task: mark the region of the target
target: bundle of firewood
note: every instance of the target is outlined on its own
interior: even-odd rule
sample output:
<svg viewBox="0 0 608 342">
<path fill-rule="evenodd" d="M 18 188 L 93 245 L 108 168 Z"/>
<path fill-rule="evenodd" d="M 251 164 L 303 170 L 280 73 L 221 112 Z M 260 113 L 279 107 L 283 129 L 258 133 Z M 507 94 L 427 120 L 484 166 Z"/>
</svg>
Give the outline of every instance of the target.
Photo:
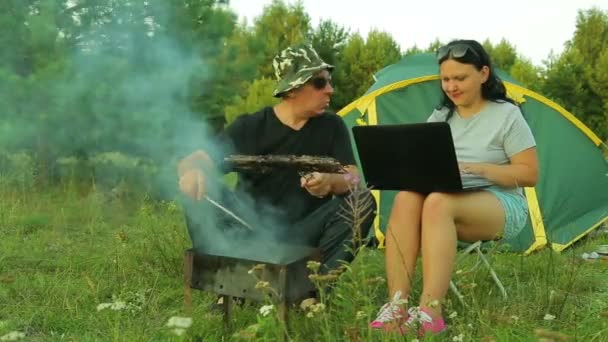
<svg viewBox="0 0 608 342">
<path fill-rule="evenodd" d="M 291 168 L 302 174 L 314 172 L 329 173 L 346 173 L 345 166 L 335 159 L 330 157 L 323 157 L 304 155 L 299 156 L 293 155 L 231 155 L 223 159 L 228 164 L 232 170 L 239 171 L 246 171 L 263 173 L 278 169 Z"/>
</svg>

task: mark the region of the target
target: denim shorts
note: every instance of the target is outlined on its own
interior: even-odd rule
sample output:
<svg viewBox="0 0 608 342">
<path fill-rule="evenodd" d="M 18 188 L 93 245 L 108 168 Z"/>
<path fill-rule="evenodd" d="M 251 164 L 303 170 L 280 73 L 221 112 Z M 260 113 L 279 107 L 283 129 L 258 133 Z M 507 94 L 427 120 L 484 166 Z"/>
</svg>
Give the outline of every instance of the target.
<svg viewBox="0 0 608 342">
<path fill-rule="evenodd" d="M 505 225 L 500 238 L 509 239 L 516 237 L 523 229 L 527 223 L 529 210 L 526 198 L 522 195 L 496 187 L 491 187 L 484 190 L 492 193 L 498 198 L 502 205 L 505 213 Z"/>
</svg>

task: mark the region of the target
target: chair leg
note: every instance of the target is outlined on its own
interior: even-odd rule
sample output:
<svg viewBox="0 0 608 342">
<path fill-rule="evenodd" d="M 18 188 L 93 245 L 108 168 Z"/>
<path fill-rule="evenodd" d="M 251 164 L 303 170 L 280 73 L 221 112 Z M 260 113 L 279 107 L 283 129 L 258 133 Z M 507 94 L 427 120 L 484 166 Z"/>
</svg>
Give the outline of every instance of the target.
<svg viewBox="0 0 608 342">
<path fill-rule="evenodd" d="M 459 292 L 453 281 L 450 281 L 450 285 L 449 283 L 450 288 L 454 293 L 464 307 L 466 304 L 464 300 L 464 296 Z"/>
<path fill-rule="evenodd" d="M 493 280 L 499 289 L 504 300 L 508 299 L 507 291 L 506 290 L 495 271 L 493 269 L 490 263 L 481 250 L 481 241 L 477 241 L 470 245 L 460 253 L 460 257 L 457 257 L 457 264 L 460 260 L 460 259 L 468 254 L 473 251 L 477 252 L 478 259 L 475 265 L 472 269 L 475 269 L 481 264 L 488 268 L 490 274 Z M 450 288 L 458 298 L 460 302 L 465 306 L 464 297 L 458 290 L 452 280 L 450 283 Z"/>
<path fill-rule="evenodd" d="M 499 288 L 502 295 L 505 300 L 509 297 L 508 296 L 506 290 L 495 272 L 486 258 L 481 251 L 479 247 L 476 250 L 479 256 L 479 257 L 488 269 L 494 281 Z"/>
<path fill-rule="evenodd" d="M 481 241 L 475 241 L 477 242 L 473 243 L 458 254 L 460 255 L 456 257 L 456 262 L 454 263 L 458 264 L 463 257 L 464 257 L 474 250 L 478 250 L 479 249 L 481 245 Z M 449 283 L 450 288 L 459 300 L 462 305 L 466 307 L 466 302 L 464 301 L 464 297 L 459 291 L 453 281 L 450 281 L 450 285 Z"/>
</svg>

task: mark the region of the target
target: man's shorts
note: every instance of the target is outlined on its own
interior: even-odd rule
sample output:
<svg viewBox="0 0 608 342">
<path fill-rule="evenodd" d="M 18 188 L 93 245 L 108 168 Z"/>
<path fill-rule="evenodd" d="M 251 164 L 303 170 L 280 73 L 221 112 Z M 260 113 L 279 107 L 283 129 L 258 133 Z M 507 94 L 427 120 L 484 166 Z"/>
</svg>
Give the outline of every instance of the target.
<svg viewBox="0 0 608 342">
<path fill-rule="evenodd" d="M 494 194 L 499 200 L 504 208 L 505 216 L 505 225 L 502 233 L 500 237 L 504 239 L 510 239 L 515 237 L 520 233 L 527 223 L 529 210 L 526 198 L 522 195 L 496 187 L 491 187 L 484 190 L 486 190 Z"/>
</svg>

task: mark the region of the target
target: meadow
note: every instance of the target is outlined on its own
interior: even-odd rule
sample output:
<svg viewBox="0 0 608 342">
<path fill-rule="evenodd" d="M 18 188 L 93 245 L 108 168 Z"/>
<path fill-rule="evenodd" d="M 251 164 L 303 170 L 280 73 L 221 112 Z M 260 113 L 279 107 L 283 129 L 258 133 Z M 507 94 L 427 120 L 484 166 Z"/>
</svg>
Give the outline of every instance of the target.
<svg viewBox="0 0 608 342">
<path fill-rule="evenodd" d="M 367 325 L 387 297 L 383 251 L 375 248 L 363 248 L 355 262 L 339 277 L 330 296 L 323 296 L 322 304 L 303 309 L 297 306 L 291 308 L 288 328 L 278 318 L 276 308 L 267 303 L 246 303 L 234 310 L 231 330 L 226 330 L 222 322 L 222 313 L 210 307 L 216 296 L 200 291 L 194 291 L 192 312 L 188 311 L 183 302 L 183 253 L 191 245 L 184 222 L 182 209 L 177 201 L 158 201 L 144 195 L 125 195 L 69 183 L 39 190 L 34 186 L 3 186 L 0 191 L 0 338 L 4 340 L 45 341 L 198 341 L 281 340 L 286 330 L 289 339 L 295 341 L 384 341 L 423 340 L 413 335 L 402 336 L 370 330 Z M 424 340 L 447 341 L 608 341 L 608 263 L 604 260 L 586 261 L 581 258 L 581 253 L 593 251 L 597 245 L 608 243 L 605 228 L 597 231 L 560 254 L 547 249 L 525 256 L 492 249 L 488 256 L 510 295 L 504 301 L 486 270 L 466 271 L 476 261 L 473 254 L 458 265 L 454 279 L 468 304 L 464 307 L 451 292 L 444 307 L 450 331 L 438 337 Z M 415 294 L 421 290 L 420 276 L 415 279 Z"/>
</svg>

